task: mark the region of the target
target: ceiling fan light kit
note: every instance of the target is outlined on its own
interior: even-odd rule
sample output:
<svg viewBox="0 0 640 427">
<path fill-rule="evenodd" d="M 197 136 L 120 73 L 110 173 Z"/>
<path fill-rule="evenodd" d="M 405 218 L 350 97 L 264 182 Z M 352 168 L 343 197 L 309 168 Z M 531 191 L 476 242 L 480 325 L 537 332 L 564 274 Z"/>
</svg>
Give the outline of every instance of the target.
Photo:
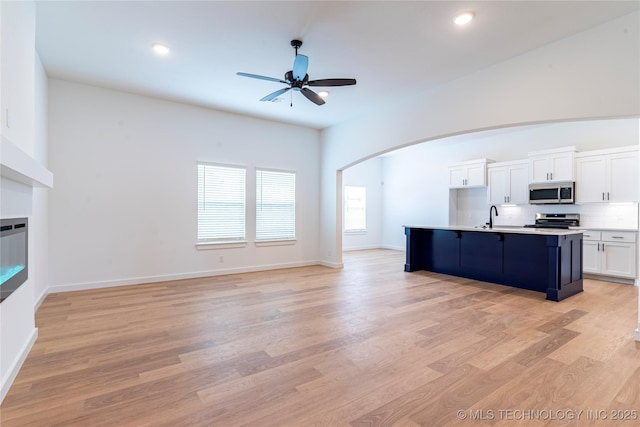
<svg viewBox="0 0 640 427">
<path fill-rule="evenodd" d="M 291 45 L 295 50 L 295 56 L 292 70 L 287 71 L 284 75 L 284 79 L 280 79 L 254 74 L 239 72 L 235 74 L 240 76 L 282 83 L 288 86 L 264 96 L 260 101 L 272 101 L 281 95 L 291 90 L 302 93 L 309 100 L 317 105 L 323 105 L 325 102 L 322 96 L 310 89 L 306 86 L 317 87 L 331 87 L 355 85 L 357 80 L 349 78 L 335 78 L 314 80 L 310 80 L 307 73 L 309 62 L 307 55 L 298 54 L 298 50 L 302 45 L 302 41 L 295 39 L 291 41 Z M 324 96 L 328 95 L 328 91 L 322 91 L 326 93 Z"/>
</svg>

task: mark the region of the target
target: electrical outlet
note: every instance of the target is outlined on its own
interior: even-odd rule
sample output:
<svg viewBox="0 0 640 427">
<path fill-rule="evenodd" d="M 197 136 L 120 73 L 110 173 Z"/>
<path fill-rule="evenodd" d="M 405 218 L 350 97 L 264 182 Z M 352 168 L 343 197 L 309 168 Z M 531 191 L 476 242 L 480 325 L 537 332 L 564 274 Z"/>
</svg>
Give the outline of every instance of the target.
<svg viewBox="0 0 640 427">
<path fill-rule="evenodd" d="M 219 257 L 219 262 L 222 263 L 224 263 L 224 257 L 222 256 Z"/>
</svg>

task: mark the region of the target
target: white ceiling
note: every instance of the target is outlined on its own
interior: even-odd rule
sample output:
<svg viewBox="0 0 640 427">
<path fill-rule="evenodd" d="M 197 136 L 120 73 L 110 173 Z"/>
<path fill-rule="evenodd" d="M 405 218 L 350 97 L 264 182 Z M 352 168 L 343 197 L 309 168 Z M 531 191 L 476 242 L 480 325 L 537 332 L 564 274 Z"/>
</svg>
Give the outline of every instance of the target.
<svg viewBox="0 0 640 427">
<path fill-rule="evenodd" d="M 483 68 L 639 9 L 640 2 L 634 1 L 407 1 L 289 1 L 285 2 L 263 1 L 103 1 L 37 1 L 36 47 L 49 77 L 81 82 L 321 129 Z M 292 67 L 294 53 L 289 41 L 297 37 L 305 42 L 299 52 L 309 56 L 309 79 L 343 77 L 357 79 L 357 86 L 331 88 L 325 105 L 317 106 L 294 92 L 292 108 L 289 93 L 278 103 L 258 101 L 261 97 L 285 86 L 278 83 L 235 76 L 238 71 L 280 78 Z M 453 15 L 464 10 L 474 10 L 477 18 L 465 28 L 457 27 L 452 23 Z M 151 50 L 152 42 L 162 42 L 172 47 L 169 57 L 158 57 Z"/>
</svg>

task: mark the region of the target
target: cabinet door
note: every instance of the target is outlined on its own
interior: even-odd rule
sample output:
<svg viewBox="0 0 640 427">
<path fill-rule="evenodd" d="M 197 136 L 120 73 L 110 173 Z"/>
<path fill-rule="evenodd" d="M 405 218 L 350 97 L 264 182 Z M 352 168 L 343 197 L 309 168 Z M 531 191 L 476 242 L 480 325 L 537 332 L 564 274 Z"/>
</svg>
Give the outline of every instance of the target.
<svg viewBox="0 0 640 427">
<path fill-rule="evenodd" d="M 639 197 L 638 190 L 638 183 L 639 179 L 638 170 L 638 151 L 633 152 L 625 153 L 613 154 L 609 156 L 608 170 L 607 174 L 608 188 L 607 200 L 615 202 L 637 202 Z"/>
<path fill-rule="evenodd" d="M 479 280 L 484 280 L 491 281 L 502 274 L 503 260 L 503 235 L 498 233 L 486 232 L 462 232 L 460 242 L 460 271 L 463 276 L 476 278 Z"/>
<path fill-rule="evenodd" d="M 460 233 L 455 231 L 447 230 L 433 230 L 432 235 L 429 253 L 429 257 L 426 261 L 426 265 L 434 271 L 446 274 L 457 274 L 460 264 Z"/>
<path fill-rule="evenodd" d="M 550 175 L 550 180 L 555 181 L 574 181 L 574 153 L 558 153 L 556 154 L 550 155 L 549 159 Z"/>
<path fill-rule="evenodd" d="M 528 203 L 528 169 L 526 164 L 521 165 L 514 165 L 509 170 L 508 184 L 509 188 L 508 198 L 507 202 L 514 204 L 524 204 Z"/>
<path fill-rule="evenodd" d="M 576 164 L 577 171 L 576 190 L 576 202 L 580 203 L 597 202 L 603 202 L 606 198 L 606 158 L 603 156 L 590 156 L 577 159 Z"/>
<path fill-rule="evenodd" d="M 602 255 L 602 274 L 628 278 L 635 278 L 636 272 L 636 248 L 635 243 L 626 243 L 602 242 L 601 247 L 603 248 Z"/>
<path fill-rule="evenodd" d="M 600 273 L 601 269 L 600 242 L 596 241 L 583 240 L 583 273 Z"/>
<path fill-rule="evenodd" d="M 486 167 L 483 163 L 478 165 L 472 165 L 467 168 L 467 186 L 486 186 Z"/>
<path fill-rule="evenodd" d="M 504 167 L 498 167 L 494 168 L 488 168 L 488 201 L 490 205 L 507 203 L 506 197 L 508 196 L 509 192 L 507 184 L 508 180 L 508 168 Z"/>
<path fill-rule="evenodd" d="M 450 168 L 449 173 L 449 188 L 459 188 L 465 186 L 465 182 L 467 178 L 467 167 L 459 167 L 457 168 Z"/>
<path fill-rule="evenodd" d="M 549 268 L 547 262 L 549 255 L 549 250 L 545 236 L 539 236 L 528 234 L 504 233 L 503 252 L 504 256 L 503 260 L 504 276 L 505 283 L 518 283 L 518 287 L 545 293 L 549 279 Z"/>
<path fill-rule="evenodd" d="M 549 180 L 549 159 L 545 156 L 538 156 L 534 157 L 529 157 L 529 172 L 530 182 L 544 182 Z"/>
</svg>

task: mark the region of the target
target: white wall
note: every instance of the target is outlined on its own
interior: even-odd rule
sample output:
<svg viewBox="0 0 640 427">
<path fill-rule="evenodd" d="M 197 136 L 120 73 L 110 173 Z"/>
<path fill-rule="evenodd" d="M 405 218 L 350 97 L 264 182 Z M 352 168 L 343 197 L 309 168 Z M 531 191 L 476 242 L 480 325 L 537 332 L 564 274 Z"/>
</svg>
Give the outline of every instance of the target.
<svg viewBox="0 0 640 427">
<path fill-rule="evenodd" d="M 33 237 L 32 252 L 32 257 L 34 284 L 34 301 L 36 309 L 46 296 L 49 284 L 48 233 L 48 206 L 49 188 L 33 187 L 33 195 L 32 214 L 29 225 L 30 233 Z M 48 168 L 48 129 L 47 125 L 48 117 L 47 107 L 48 103 L 48 78 L 39 58 L 36 53 L 35 74 L 35 109 L 34 113 L 35 117 L 34 152 L 33 156 L 43 167 Z"/>
<path fill-rule="evenodd" d="M 352 250 L 378 248 L 381 247 L 382 227 L 382 189 L 383 185 L 382 174 L 382 158 L 374 158 L 361 163 L 345 170 L 342 179 L 343 186 L 362 186 L 366 188 L 366 231 L 362 232 L 343 232 L 343 250 Z"/>
<path fill-rule="evenodd" d="M 39 121 L 43 117 L 36 117 L 36 77 L 39 61 L 35 52 L 35 7 L 34 2 L 0 2 L 1 16 L 1 36 L 0 108 L 2 119 L 0 128 L 3 136 L 12 142 L 23 151 L 34 158 L 38 152 L 45 152 L 46 139 L 36 138 L 36 132 L 42 129 Z M 46 255 L 38 259 L 35 255 L 42 238 L 41 230 L 29 228 L 29 263 L 28 280 L 0 305 L 0 402 L 4 397 L 8 390 L 37 336 L 34 319 L 34 295 L 38 280 L 39 263 Z M 46 221 L 46 212 L 41 206 L 33 207 L 34 192 L 31 187 L 3 178 L 0 181 L 0 214 L 2 218 L 28 216 L 31 224 Z M 8 109 L 10 120 L 5 120 Z"/>
<path fill-rule="evenodd" d="M 50 286 L 53 291 L 145 282 L 318 263 L 319 189 L 319 132 L 311 129 L 272 122 L 110 90 L 52 79 L 49 83 L 49 124 L 50 166 L 57 180 L 49 199 Z M 248 166 L 247 183 L 247 236 L 250 241 L 245 248 L 196 250 L 197 190 L 196 161 Z M 255 166 L 296 171 L 297 213 L 297 243 L 293 245 L 258 247 L 251 241 L 255 233 Z"/>
<path fill-rule="evenodd" d="M 636 12 L 482 70 L 406 100 L 377 113 L 324 130 L 322 134 L 321 205 L 321 254 L 328 264 L 341 265 L 340 237 L 336 231 L 340 225 L 336 207 L 340 202 L 336 184 L 336 172 L 362 160 L 400 147 L 448 136 L 480 130 L 522 124 L 611 117 L 631 117 L 640 115 L 640 47 L 639 20 L 640 14 Z"/>
<path fill-rule="evenodd" d="M 483 188 L 448 190 L 448 165 L 462 161 L 485 158 L 501 161 L 526 159 L 528 151 L 568 146 L 574 146 L 580 151 L 585 151 L 638 144 L 640 140 L 640 119 L 613 119 L 611 120 L 587 121 L 530 126 L 442 139 L 404 148 L 384 157 L 383 162 L 383 245 L 400 249 L 404 247 L 404 236 L 401 225 L 449 225 L 451 216 L 458 225 L 480 225 L 488 221 L 487 189 Z M 603 227 L 638 228 L 638 206 L 598 205 L 538 206 L 525 205 L 513 207 L 498 207 L 500 214 L 495 220 L 498 225 L 521 225 L 533 222 L 535 212 L 581 212 L 582 225 Z M 455 199 L 457 212 L 449 212 L 450 197 Z"/>
</svg>

